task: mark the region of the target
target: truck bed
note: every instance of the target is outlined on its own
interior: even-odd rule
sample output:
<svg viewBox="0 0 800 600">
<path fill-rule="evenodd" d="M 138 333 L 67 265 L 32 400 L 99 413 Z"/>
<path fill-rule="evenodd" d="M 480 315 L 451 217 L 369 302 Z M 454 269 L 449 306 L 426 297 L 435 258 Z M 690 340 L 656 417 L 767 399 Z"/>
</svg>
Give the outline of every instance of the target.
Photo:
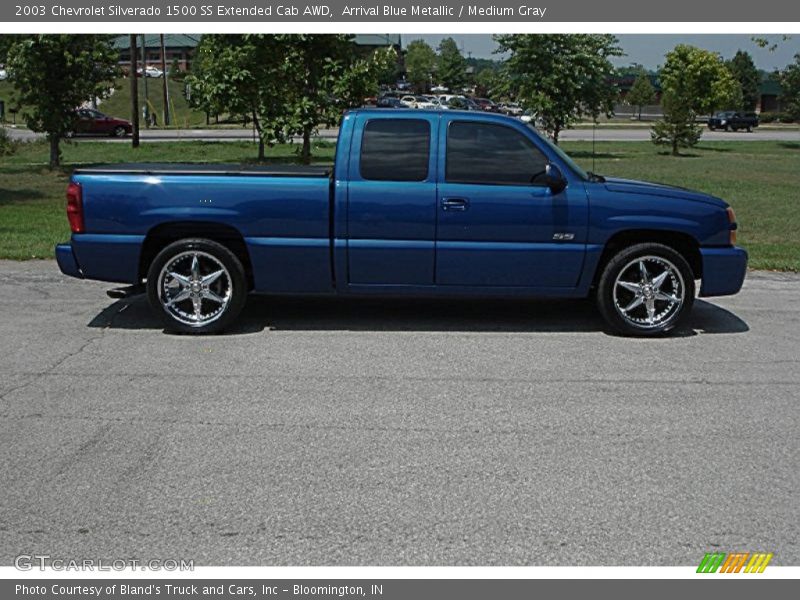
<svg viewBox="0 0 800 600">
<path fill-rule="evenodd" d="M 190 175 L 223 176 L 278 177 L 309 178 L 328 178 L 332 170 L 332 166 L 278 165 L 222 164 L 170 163 L 120 163 L 77 168 L 74 172 L 77 175 L 85 175 L 98 174 L 105 175 L 114 174 L 137 175 Z"/>
</svg>

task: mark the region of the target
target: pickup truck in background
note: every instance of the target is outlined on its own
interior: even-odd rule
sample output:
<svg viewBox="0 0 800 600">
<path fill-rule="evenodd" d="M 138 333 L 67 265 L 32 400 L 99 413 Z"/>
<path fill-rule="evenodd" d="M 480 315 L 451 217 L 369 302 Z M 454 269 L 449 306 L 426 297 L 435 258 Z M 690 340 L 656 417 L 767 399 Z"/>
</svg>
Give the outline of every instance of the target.
<svg viewBox="0 0 800 600">
<path fill-rule="evenodd" d="M 714 114 L 708 121 L 708 126 L 710 130 L 722 129 L 725 131 L 737 131 L 744 128 L 749 133 L 754 128 L 758 127 L 759 123 L 758 115 L 753 112 L 722 111 Z"/>
<path fill-rule="evenodd" d="M 724 201 L 706 194 L 663 185 L 606 177 L 585 172 L 555 145 L 518 119 L 481 112 L 362 109 L 345 114 L 341 127 L 333 167 L 121 164 L 75 170 L 66 193 L 72 240 L 55 248 L 61 272 L 74 277 L 131 284 L 133 290 L 145 289 L 151 306 L 171 331 L 209 333 L 225 330 L 240 313 L 250 292 L 266 294 L 580 298 L 592 295 L 610 328 L 622 334 L 649 336 L 673 330 L 691 311 L 699 281 L 699 296 L 737 294 L 745 277 L 747 254 L 735 245 L 736 223 L 733 211 Z"/>
</svg>

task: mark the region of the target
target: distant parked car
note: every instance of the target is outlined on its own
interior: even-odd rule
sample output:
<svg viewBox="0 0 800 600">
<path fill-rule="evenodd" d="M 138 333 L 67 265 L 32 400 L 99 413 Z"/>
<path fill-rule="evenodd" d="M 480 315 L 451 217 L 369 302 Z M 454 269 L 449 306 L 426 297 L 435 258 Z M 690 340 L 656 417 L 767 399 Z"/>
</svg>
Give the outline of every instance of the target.
<svg viewBox="0 0 800 600">
<path fill-rule="evenodd" d="M 708 121 L 708 126 L 712 131 L 719 129 L 736 131 L 740 129 L 744 129 L 749 132 L 759 125 L 758 115 L 753 112 L 720 111 L 714 114 Z"/>
<path fill-rule="evenodd" d="M 428 97 L 422 96 L 418 96 L 406 95 L 401 98 L 400 101 L 409 108 L 418 109 L 434 109 L 438 106 L 432 102 Z"/>
<path fill-rule="evenodd" d="M 408 108 L 399 98 L 391 96 L 385 96 L 377 99 L 376 106 L 378 108 Z"/>
<path fill-rule="evenodd" d="M 473 98 L 473 100 L 478 106 L 482 110 L 486 112 L 490 112 L 499 113 L 500 111 L 498 105 L 491 100 L 486 98 Z"/>
<path fill-rule="evenodd" d="M 143 72 L 142 68 L 137 69 L 137 76 L 141 77 L 144 71 L 144 76 L 151 78 L 161 78 L 164 74 L 162 70 L 152 66 L 147 66 Z"/>
<path fill-rule="evenodd" d="M 462 96 L 451 96 L 447 103 L 448 109 L 472 111 L 481 111 L 480 107 L 472 99 Z"/>
<path fill-rule="evenodd" d="M 8 77 L 8 73 L 6 69 L 4 68 L 0 68 L 0 81 L 6 80 Z"/>
<path fill-rule="evenodd" d="M 88 108 L 81 108 L 76 111 L 77 118 L 73 135 L 109 135 L 117 137 L 122 137 L 132 133 L 132 124 L 126 120 L 108 116 L 96 110 Z"/>
</svg>

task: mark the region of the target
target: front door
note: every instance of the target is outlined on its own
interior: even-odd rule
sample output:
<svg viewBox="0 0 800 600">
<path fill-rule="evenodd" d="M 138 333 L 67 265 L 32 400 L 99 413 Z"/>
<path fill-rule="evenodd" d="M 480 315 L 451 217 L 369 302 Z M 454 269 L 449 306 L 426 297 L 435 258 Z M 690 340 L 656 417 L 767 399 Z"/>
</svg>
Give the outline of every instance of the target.
<svg viewBox="0 0 800 600">
<path fill-rule="evenodd" d="M 577 285 L 584 259 L 588 212 L 586 195 L 582 185 L 554 194 L 542 183 L 548 159 L 527 134 L 513 126 L 487 121 L 473 121 L 450 117 L 441 124 L 440 145 L 446 151 L 439 161 L 441 176 L 438 188 L 438 218 L 436 256 L 436 284 L 443 285 L 548 288 L 569 288 Z"/>
</svg>

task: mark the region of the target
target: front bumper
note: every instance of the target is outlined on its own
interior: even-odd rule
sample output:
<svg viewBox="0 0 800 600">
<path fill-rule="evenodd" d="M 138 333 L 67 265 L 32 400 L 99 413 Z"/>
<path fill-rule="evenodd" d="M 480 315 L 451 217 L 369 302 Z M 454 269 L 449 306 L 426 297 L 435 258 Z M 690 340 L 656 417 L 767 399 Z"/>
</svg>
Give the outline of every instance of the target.
<svg viewBox="0 0 800 600">
<path fill-rule="evenodd" d="M 79 278 L 83 278 L 83 275 L 79 267 L 71 245 L 68 242 L 63 244 L 58 244 L 55 248 L 55 254 L 58 266 L 63 274 L 73 277 Z"/>
<path fill-rule="evenodd" d="M 747 266 L 748 255 L 744 249 L 737 247 L 726 247 L 724 248 L 701 248 L 702 266 L 702 281 L 699 295 L 702 297 L 731 295 L 739 292 L 744 282 Z"/>
</svg>

